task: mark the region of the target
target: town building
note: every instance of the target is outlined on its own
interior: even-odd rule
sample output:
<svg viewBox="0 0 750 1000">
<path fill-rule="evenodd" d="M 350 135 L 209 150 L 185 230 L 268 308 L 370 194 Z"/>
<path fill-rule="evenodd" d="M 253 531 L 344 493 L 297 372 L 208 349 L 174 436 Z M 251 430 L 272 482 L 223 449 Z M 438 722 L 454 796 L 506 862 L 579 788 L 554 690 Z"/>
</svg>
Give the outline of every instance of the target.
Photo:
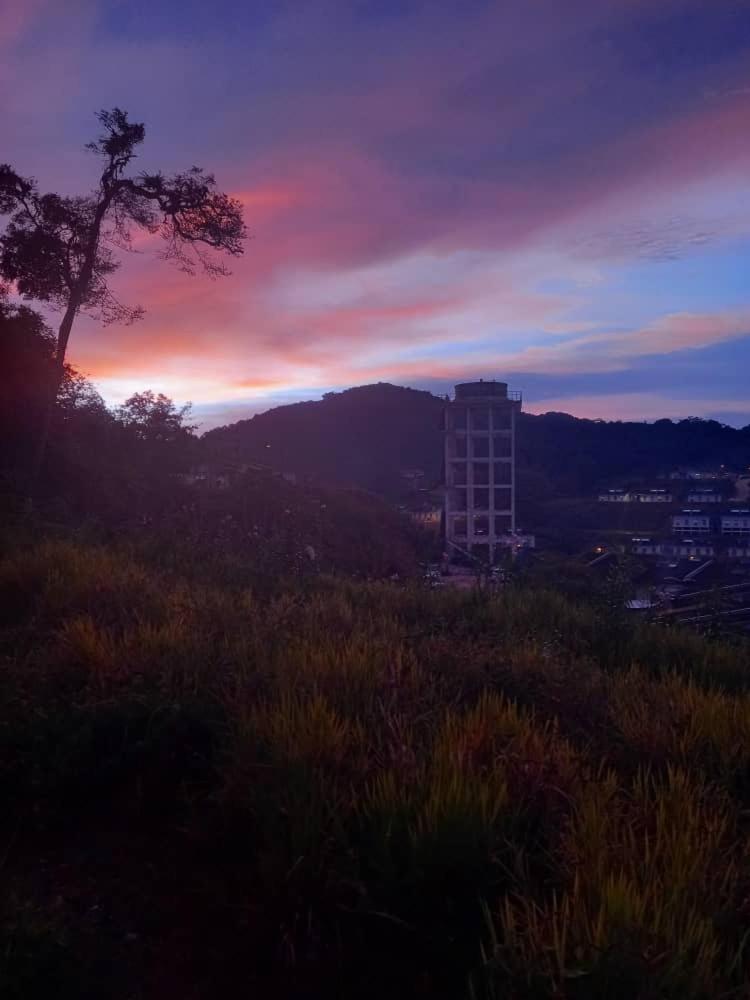
<svg viewBox="0 0 750 1000">
<path fill-rule="evenodd" d="M 632 497 L 635 501 L 643 503 L 673 503 L 673 494 L 664 489 L 651 489 L 632 493 Z"/>
<path fill-rule="evenodd" d="M 681 540 L 669 543 L 664 543 L 663 550 L 663 555 L 674 557 L 683 557 L 694 558 L 704 556 L 709 557 L 713 557 L 716 553 L 715 547 L 713 543 L 707 540 L 698 540 L 690 538 L 685 538 Z"/>
<path fill-rule="evenodd" d="M 694 534 L 710 534 L 712 528 L 710 515 L 703 513 L 698 509 L 686 509 L 677 514 L 673 515 L 671 519 L 672 527 L 673 532 L 681 534 L 687 532 Z"/>
<path fill-rule="evenodd" d="M 423 507 L 425 508 L 409 511 L 409 516 L 412 521 L 419 526 L 431 531 L 438 531 L 440 528 L 443 511 L 441 507 Z"/>
<path fill-rule="evenodd" d="M 515 478 L 515 430 L 522 402 L 521 392 L 509 391 L 505 382 L 481 381 L 456 385 L 454 399 L 445 403 L 445 537 L 448 548 L 454 553 L 464 553 L 490 564 L 516 533 Z"/>
<path fill-rule="evenodd" d="M 750 535 L 750 509 L 734 509 L 721 516 L 721 534 Z"/>
<path fill-rule="evenodd" d="M 686 499 L 688 503 L 720 503 L 724 500 L 722 493 L 714 489 L 708 488 L 691 489 L 688 493 Z"/>
<path fill-rule="evenodd" d="M 661 541 L 645 537 L 635 537 L 631 539 L 631 551 L 636 554 L 645 555 L 661 555 L 663 550 L 663 545 Z"/>
<path fill-rule="evenodd" d="M 615 502 L 620 503 L 627 502 L 631 502 L 633 498 L 629 492 L 623 489 L 610 489 L 599 493 L 598 498 L 599 502 Z"/>
</svg>

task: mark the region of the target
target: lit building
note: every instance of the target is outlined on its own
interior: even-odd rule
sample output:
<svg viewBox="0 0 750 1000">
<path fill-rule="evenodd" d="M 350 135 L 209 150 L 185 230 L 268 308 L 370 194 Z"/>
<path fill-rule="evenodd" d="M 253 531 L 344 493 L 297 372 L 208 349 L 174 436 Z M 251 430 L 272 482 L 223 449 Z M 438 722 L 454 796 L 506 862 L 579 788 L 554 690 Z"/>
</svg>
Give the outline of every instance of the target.
<svg viewBox="0 0 750 1000">
<path fill-rule="evenodd" d="M 673 515 L 671 519 L 673 532 L 678 533 L 683 533 L 688 531 L 692 534 L 707 534 L 711 533 L 711 519 L 709 515 L 703 513 L 699 510 L 684 510 L 678 514 Z"/>
<path fill-rule="evenodd" d="M 445 411 L 445 534 L 448 547 L 492 563 L 501 547 L 530 544 L 516 535 L 515 482 L 515 435 L 517 416 L 521 408 L 521 392 L 509 392 L 506 383 L 493 381 L 457 384 L 454 400 L 446 402 Z"/>
<path fill-rule="evenodd" d="M 598 498 L 599 502 L 629 502 L 633 499 L 630 493 L 622 489 L 609 489 L 609 490 L 599 493 Z"/>
<path fill-rule="evenodd" d="M 711 542 L 705 541 L 698 541 L 688 538 L 680 541 L 665 544 L 663 548 L 663 554 L 675 557 L 683 557 L 691 558 L 703 556 L 710 557 L 715 555 L 715 547 Z"/>
<path fill-rule="evenodd" d="M 631 539 L 632 545 L 632 551 L 637 554 L 646 555 L 660 555 L 663 550 L 663 544 L 659 541 L 644 537 L 635 537 Z"/>
<path fill-rule="evenodd" d="M 712 489 L 694 489 L 687 493 L 687 502 L 692 503 L 721 503 L 723 499 L 722 494 Z"/>
<path fill-rule="evenodd" d="M 721 530 L 722 534 L 750 535 L 750 509 L 734 509 L 721 517 Z"/>
<path fill-rule="evenodd" d="M 649 490 L 636 492 L 632 494 L 634 500 L 643 503 L 672 503 L 673 499 L 672 494 L 664 489 L 651 489 Z"/>
<path fill-rule="evenodd" d="M 409 516 L 414 523 L 428 530 L 437 531 L 440 527 L 442 516 L 442 508 L 438 507 L 426 507 L 422 509 L 410 511 Z"/>
</svg>

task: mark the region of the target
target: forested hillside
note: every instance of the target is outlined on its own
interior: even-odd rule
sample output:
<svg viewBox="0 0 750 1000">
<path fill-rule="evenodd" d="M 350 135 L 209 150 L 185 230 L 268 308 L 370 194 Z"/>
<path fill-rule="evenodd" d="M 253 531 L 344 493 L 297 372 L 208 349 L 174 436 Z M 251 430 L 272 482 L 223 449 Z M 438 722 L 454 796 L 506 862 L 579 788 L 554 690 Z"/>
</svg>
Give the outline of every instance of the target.
<svg viewBox="0 0 750 1000">
<path fill-rule="evenodd" d="M 278 407 L 244 421 L 208 432 L 202 439 L 206 455 L 252 459 L 331 482 L 349 482 L 390 496 L 402 489 L 401 469 L 418 468 L 424 470 L 426 487 L 442 481 L 442 399 L 429 393 L 380 383 L 329 394 L 323 400 Z M 750 426 L 740 430 L 713 421 L 694 419 L 649 423 L 596 421 L 576 418 L 562 413 L 522 414 L 518 431 L 518 454 L 521 473 L 532 480 L 536 489 L 569 495 L 586 494 L 614 477 L 651 476 L 678 466 L 716 467 L 718 463 L 743 468 L 750 464 Z"/>
</svg>

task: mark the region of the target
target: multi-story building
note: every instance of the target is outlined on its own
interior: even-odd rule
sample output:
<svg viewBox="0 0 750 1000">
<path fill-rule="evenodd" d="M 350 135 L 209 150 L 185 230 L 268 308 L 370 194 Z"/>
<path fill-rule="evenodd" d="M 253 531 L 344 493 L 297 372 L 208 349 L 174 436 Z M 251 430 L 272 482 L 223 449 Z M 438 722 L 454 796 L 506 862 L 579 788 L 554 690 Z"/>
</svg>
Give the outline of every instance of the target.
<svg viewBox="0 0 750 1000">
<path fill-rule="evenodd" d="M 692 534 L 711 534 L 711 516 L 703 513 L 699 510 L 691 509 L 686 509 L 672 516 L 671 520 L 673 532 L 678 533 L 690 532 Z"/>
<path fill-rule="evenodd" d="M 454 399 L 447 402 L 445 409 L 445 536 L 449 549 L 467 553 L 488 563 L 493 562 L 499 549 L 508 545 L 509 538 L 516 535 L 515 480 L 515 434 L 517 415 L 521 408 L 521 393 L 509 391 L 506 383 L 493 381 L 457 384 Z"/>
<path fill-rule="evenodd" d="M 663 543 L 658 540 L 645 537 L 635 537 L 631 539 L 632 545 L 632 551 L 637 554 L 646 555 L 658 555 L 662 554 L 663 548 Z"/>
<path fill-rule="evenodd" d="M 706 488 L 698 488 L 689 491 L 686 498 L 688 503 L 721 503 L 723 499 L 722 494 L 714 489 Z"/>
<path fill-rule="evenodd" d="M 750 535 L 750 509 L 734 509 L 721 516 L 721 530 L 722 534 L 742 535 Z"/>
<path fill-rule="evenodd" d="M 715 547 L 712 542 L 705 540 L 698 540 L 690 538 L 685 538 L 681 540 L 669 543 L 665 543 L 662 550 L 664 555 L 675 557 L 687 557 L 687 558 L 704 556 L 711 557 L 715 555 Z"/>
<path fill-rule="evenodd" d="M 648 490 L 634 492 L 632 495 L 633 499 L 642 503 L 673 503 L 673 495 L 665 489 L 650 489 Z"/>
</svg>

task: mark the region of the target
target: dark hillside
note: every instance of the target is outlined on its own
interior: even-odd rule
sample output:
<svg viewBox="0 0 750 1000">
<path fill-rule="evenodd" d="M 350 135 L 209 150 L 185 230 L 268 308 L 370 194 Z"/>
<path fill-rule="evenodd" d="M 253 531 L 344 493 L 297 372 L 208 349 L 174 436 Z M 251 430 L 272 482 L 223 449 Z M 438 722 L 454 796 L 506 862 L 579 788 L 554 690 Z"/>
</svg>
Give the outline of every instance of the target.
<svg viewBox="0 0 750 1000">
<path fill-rule="evenodd" d="M 334 482 L 350 484 L 391 496 L 403 489 L 400 471 L 411 467 L 424 470 L 426 487 L 440 482 L 442 470 L 442 399 L 429 393 L 381 383 L 328 394 L 323 400 L 279 407 L 204 435 L 204 446 L 209 456 L 261 461 L 274 467 Z M 613 479 L 649 477 L 678 466 L 746 468 L 750 463 L 750 426 L 740 430 L 712 421 L 691 418 L 676 422 L 610 422 L 577 418 L 563 413 L 523 414 L 518 435 L 518 448 L 522 485 L 535 494 L 584 495 Z"/>
<path fill-rule="evenodd" d="M 276 408 L 244 421 L 208 432 L 202 440 L 211 456 L 263 462 L 283 471 L 289 470 L 333 483 L 351 484 L 387 495 L 398 489 L 401 469 L 416 468 L 424 469 L 426 481 L 438 481 L 441 475 L 442 451 L 442 400 L 427 392 L 381 383 L 329 394 L 321 401 L 300 403 Z"/>
</svg>

